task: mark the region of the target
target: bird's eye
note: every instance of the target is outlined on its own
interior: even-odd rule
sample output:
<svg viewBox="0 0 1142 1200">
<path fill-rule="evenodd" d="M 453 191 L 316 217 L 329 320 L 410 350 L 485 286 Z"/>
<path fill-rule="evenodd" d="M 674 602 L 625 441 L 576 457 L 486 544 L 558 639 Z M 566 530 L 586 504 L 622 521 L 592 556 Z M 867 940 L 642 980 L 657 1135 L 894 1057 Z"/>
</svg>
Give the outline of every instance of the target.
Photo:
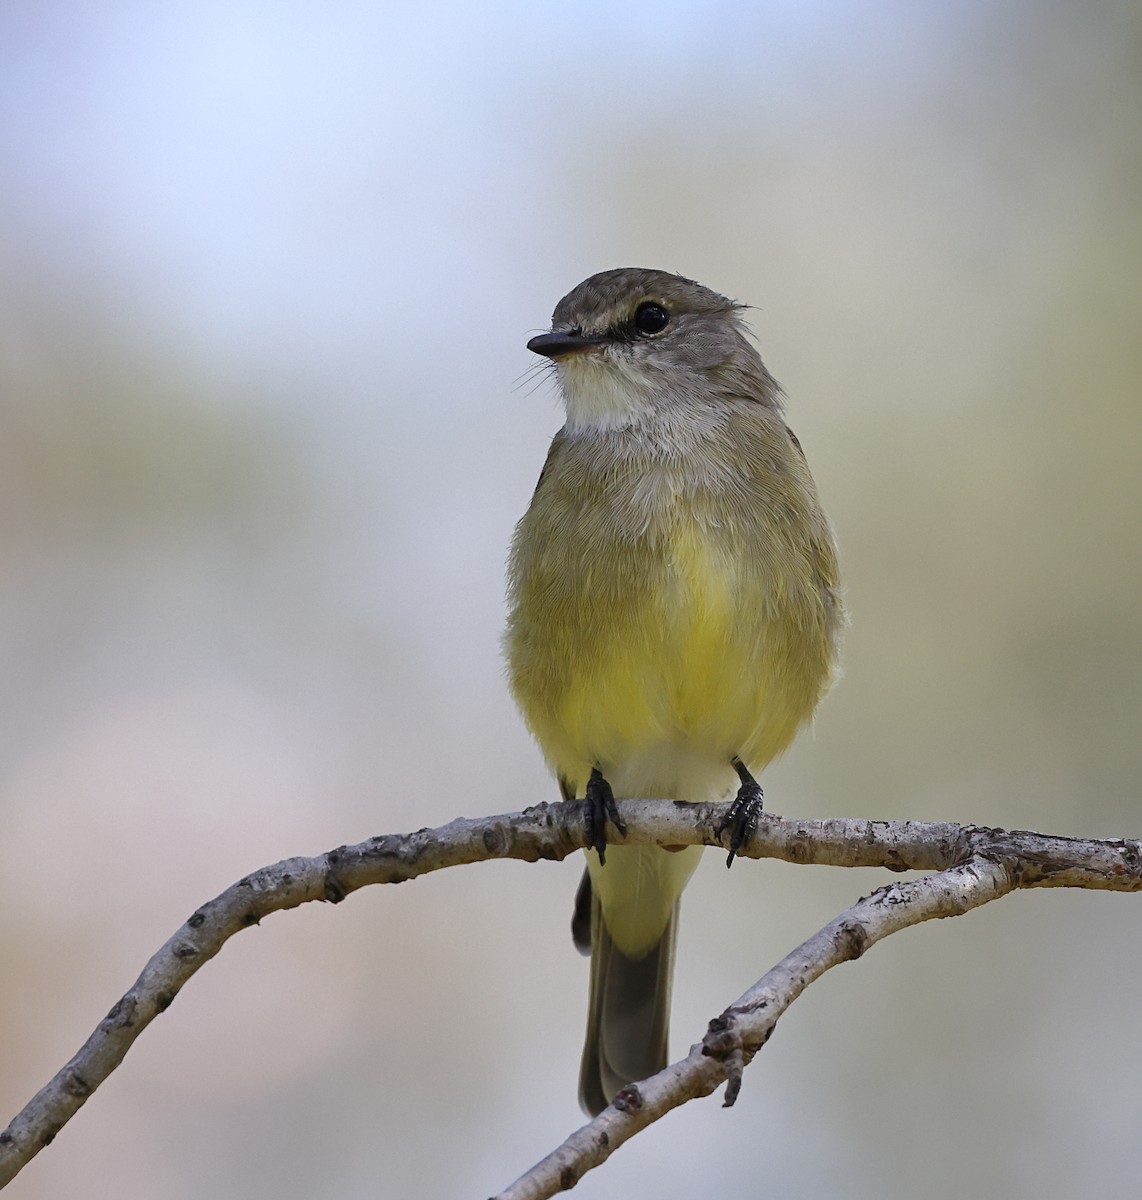
<svg viewBox="0 0 1142 1200">
<path fill-rule="evenodd" d="M 662 306 L 653 302 L 644 302 L 638 306 L 634 316 L 634 323 L 639 332 L 645 335 L 653 335 L 662 331 L 669 323 L 670 315 Z"/>
</svg>

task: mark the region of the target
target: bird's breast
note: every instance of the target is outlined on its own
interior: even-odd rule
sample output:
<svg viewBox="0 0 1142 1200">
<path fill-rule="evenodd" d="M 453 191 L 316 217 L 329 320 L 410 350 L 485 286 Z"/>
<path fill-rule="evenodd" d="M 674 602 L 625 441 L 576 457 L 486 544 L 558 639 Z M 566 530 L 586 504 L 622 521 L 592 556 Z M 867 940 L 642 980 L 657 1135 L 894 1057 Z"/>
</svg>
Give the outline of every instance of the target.
<svg viewBox="0 0 1142 1200">
<path fill-rule="evenodd" d="M 820 586 L 802 537 L 783 528 L 768 495 L 732 482 L 729 468 L 705 466 L 691 454 L 681 467 L 679 458 L 610 463 L 573 478 L 565 462 L 560 485 L 541 490 L 521 530 L 514 563 L 516 600 L 507 639 L 514 694 L 547 756 L 560 775 L 581 787 L 592 766 L 623 776 L 628 766 L 659 794 L 676 794 L 672 778 L 649 778 L 672 761 L 692 765 L 727 763 L 736 754 L 758 770 L 790 742 L 800 724 L 810 715 L 829 678 L 831 653 Z"/>
</svg>

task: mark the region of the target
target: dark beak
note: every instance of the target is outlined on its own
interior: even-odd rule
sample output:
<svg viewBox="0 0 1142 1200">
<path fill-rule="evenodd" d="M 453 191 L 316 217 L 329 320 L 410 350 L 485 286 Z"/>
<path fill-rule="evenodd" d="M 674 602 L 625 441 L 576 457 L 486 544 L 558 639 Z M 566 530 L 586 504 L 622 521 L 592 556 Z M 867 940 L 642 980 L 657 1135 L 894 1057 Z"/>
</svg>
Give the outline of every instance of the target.
<svg viewBox="0 0 1142 1200">
<path fill-rule="evenodd" d="M 605 344 L 606 338 L 585 336 L 572 331 L 562 332 L 552 332 L 533 337 L 527 344 L 527 348 L 533 352 L 551 359 L 557 359 L 565 355 L 583 352 L 593 347 Z"/>
</svg>

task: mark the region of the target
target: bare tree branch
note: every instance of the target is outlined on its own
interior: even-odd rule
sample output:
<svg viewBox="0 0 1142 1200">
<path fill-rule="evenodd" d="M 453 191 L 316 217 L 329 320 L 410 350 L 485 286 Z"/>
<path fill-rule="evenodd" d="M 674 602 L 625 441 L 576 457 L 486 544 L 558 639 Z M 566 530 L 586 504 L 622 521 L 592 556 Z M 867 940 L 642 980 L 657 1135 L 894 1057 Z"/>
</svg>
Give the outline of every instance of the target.
<svg viewBox="0 0 1142 1200">
<path fill-rule="evenodd" d="M 900 927 L 967 909 L 1016 887 L 1067 886 L 1129 891 L 1142 890 L 1142 848 L 1138 842 L 1081 840 L 952 824 L 850 820 L 805 821 L 766 815 L 742 857 L 777 857 L 791 862 L 939 871 L 943 875 L 884 888 L 837 919 L 767 975 L 719 1019 L 689 1057 L 635 1089 L 626 1089 L 617 1102 L 504 1194 L 514 1196 L 548 1196 L 569 1185 L 640 1128 L 678 1104 L 730 1080 L 735 1095 L 741 1069 L 766 1040 L 777 1016 L 815 976 Z M 403 881 L 445 867 L 500 858 L 560 860 L 585 844 L 581 803 L 546 805 L 484 819 L 455 821 L 438 829 L 375 838 L 310 858 L 290 858 L 249 875 L 198 909 L 145 966 L 140 976 L 74 1056 L 0 1134 L 0 1188 L 7 1184 L 56 1134 L 119 1063 L 142 1030 L 171 1003 L 187 980 L 233 936 L 271 913 L 316 900 L 336 902 L 362 886 Z M 620 801 L 627 842 L 719 845 L 714 830 L 725 807 L 649 800 Z M 547 1183 L 529 1182 L 538 1172 Z"/>
<path fill-rule="evenodd" d="M 705 1039 L 692 1047 L 688 1055 L 642 1083 L 626 1086 L 606 1109 L 498 1196 L 495 1200 L 542 1200 L 573 1187 L 587 1171 L 601 1164 L 623 1143 L 673 1109 L 690 1100 L 711 1094 L 722 1082 L 728 1083 L 725 1105 L 733 1105 L 740 1083 L 742 1070 L 768 1040 L 782 1014 L 806 987 L 831 967 L 860 956 L 869 947 L 890 934 L 932 918 L 959 915 L 1010 892 L 1016 885 L 1008 867 L 983 858 L 973 858 L 969 863 L 923 879 L 891 884 L 860 900 L 793 951 L 711 1023 Z"/>
</svg>

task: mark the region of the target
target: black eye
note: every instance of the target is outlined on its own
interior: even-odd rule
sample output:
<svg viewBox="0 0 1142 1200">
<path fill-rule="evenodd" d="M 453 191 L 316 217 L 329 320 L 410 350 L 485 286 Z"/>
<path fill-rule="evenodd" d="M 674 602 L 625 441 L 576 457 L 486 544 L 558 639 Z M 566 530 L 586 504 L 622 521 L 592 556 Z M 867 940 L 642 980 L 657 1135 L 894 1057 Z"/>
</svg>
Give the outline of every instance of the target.
<svg viewBox="0 0 1142 1200">
<path fill-rule="evenodd" d="M 646 335 L 652 335 L 661 332 L 669 323 L 670 315 L 664 308 L 654 302 L 643 302 L 637 309 L 634 316 L 634 323 L 639 332 Z"/>
</svg>

